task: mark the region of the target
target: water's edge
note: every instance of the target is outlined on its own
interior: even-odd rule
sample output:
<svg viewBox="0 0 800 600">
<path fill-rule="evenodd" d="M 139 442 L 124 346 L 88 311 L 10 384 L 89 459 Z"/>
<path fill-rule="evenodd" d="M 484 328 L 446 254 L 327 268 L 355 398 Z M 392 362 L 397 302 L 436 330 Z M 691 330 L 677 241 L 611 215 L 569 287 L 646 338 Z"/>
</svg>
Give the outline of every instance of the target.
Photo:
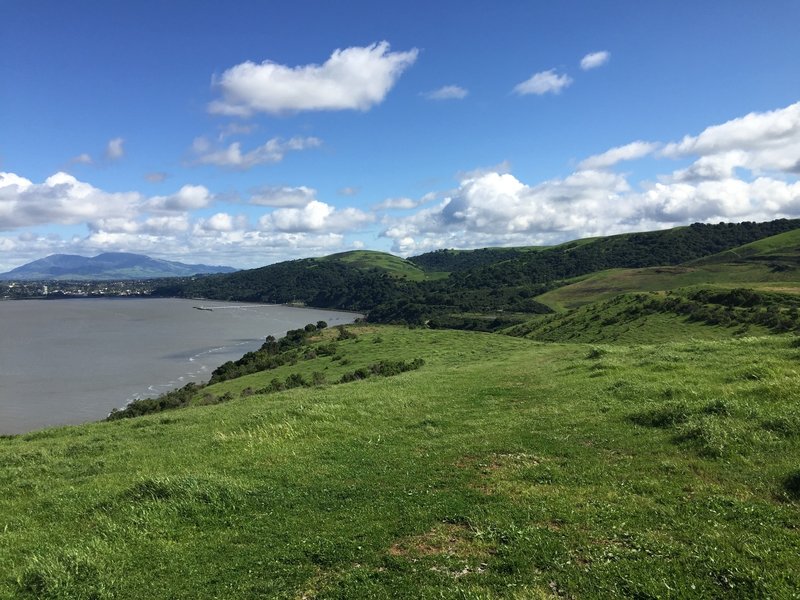
<svg viewBox="0 0 800 600">
<path fill-rule="evenodd" d="M 278 305 L 156 298 L 79 298 L 42 302 L 38 300 L 18 300 L 0 303 L 0 339 L 14 341 L 0 345 L 0 434 L 20 434 L 44 428 L 102 420 L 113 408 L 122 408 L 131 400 L 155 396 L 193 381 L 205 382 L 217 366 L 258 348 L 268 334 L 279 337 L 289 330 L 322 320 L 332 326 L 351 323 L 363 315 L 357 313 Z M 213 310 L 196 310 L 198 304 Z"/>
</svg>

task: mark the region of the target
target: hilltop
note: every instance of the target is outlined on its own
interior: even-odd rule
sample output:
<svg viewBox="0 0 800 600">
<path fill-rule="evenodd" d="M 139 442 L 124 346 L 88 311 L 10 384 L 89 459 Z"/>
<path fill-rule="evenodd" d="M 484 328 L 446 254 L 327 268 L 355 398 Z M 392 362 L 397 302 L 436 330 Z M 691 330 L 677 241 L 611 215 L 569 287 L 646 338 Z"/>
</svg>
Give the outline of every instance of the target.
<svg viewBox="0 0 800 600">
<path fill-rule="evenodd" d="M 144 255 L 116 252 L 118 253 L 105 253 L 92 257 L 75 255 L 55 254 L 23 265 L 0 275 L 0 280 L 16 280 L 20 281 L 41 280 L 76 281 L 100 281 L 146 279 L 177 277 L 214 273 L 230 273 L 237 270 L 231 267 L 189 264 L 152 258 Z"/>
</svg>

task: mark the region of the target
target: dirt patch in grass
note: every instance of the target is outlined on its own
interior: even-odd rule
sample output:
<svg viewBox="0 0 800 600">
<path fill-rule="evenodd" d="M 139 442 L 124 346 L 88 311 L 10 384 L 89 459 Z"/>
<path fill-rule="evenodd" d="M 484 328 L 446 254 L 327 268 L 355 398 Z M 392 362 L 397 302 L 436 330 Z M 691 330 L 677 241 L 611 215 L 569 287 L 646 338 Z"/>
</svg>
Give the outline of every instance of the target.
<svg viewBox="0 0 800 600">
<path fill-rule="evenodd" d="M 468 526 L 448 523 L 441 523 L 422 534 L 405 538 L 392 545 L 388 551 L 391 556 L 415 559 L 426 557 L 441 557 L 463 559 L 476 559 L 487 558 L 493 553 L 493 549 L 486 543 L 478 540 Z"/>
<path fill-rule="evenodd" d="M 485 495 L 490 496 L 504 490 L 508 492 L 508 485 L 514 486 L 522 480 L 529 480 L 537 483 L 540 477 L 530 477 L 531 473 L 536 471 L 547 459 L 523 452 L 515 453 L 493 453 L 487 456 L 464 456 L 455 463 L 458 468 L 471 469 L 477 472 L 477 479 L 469 484 L 470 488 L 476 490 Z"/>
<path fill-rule="evenodd" d="M 539 465 L 545 459 L 526 453 L 493 453 L 487 456 L 479 456 L 469 455 L 461 457 L 455 464 L 459 468 L 474 468 L 485 474 L 487 474 L 504 469 L 516 467 L 530 467 Z"/>
</svg>

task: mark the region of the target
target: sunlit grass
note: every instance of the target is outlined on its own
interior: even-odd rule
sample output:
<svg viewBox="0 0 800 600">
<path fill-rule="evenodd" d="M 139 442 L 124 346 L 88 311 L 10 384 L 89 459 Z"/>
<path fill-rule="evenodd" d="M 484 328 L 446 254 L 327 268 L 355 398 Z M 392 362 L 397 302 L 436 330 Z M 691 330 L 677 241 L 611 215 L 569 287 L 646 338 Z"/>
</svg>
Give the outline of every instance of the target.
<svg viewBox="0 0 800 600">
<path fill-rule="evenodd" d="M 425 359 L 424 367 L 392 377 L 235 398 L 227 403 L 165 412 L 134 419 L 42 431 L 0 440 L 0 596 L 39 598 L 319 598 L 776 597 L 799 594 L 800 450 L 800 350 L 783 336 L 672 340 L 654 344 L 549 344 L 497 335 L 384 327 L 353 328 L 358 337 L 337 342 L 338 360 L 323 356 L 280 367 L 282 377 L 296 370 L 327 372 L 331 378 L 374 361 Z M 217 384 L 214 393 L 236 392 L 274 377 L 270 372 Z"/>
</svg>

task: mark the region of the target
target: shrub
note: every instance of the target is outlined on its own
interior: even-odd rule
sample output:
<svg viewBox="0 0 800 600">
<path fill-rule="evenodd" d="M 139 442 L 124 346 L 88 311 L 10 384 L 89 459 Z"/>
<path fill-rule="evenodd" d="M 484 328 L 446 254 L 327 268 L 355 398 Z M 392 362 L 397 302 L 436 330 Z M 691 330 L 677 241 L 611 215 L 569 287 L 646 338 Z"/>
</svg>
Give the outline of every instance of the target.
<svg viewBox="0 0 800 600">
<path fill-rule="evenodd" d="M 782 482 L 782 487 L 787 497 L 793 500 L 800 500 L 800 470 L 797 470 L 785 476 Z"/>
<path fill-rule="evenodd" d="M 343 326 L 339 328 L 338 340 L 342 341 L 343 340 L 354 339 L 358 336 Z"/>
</svg>

